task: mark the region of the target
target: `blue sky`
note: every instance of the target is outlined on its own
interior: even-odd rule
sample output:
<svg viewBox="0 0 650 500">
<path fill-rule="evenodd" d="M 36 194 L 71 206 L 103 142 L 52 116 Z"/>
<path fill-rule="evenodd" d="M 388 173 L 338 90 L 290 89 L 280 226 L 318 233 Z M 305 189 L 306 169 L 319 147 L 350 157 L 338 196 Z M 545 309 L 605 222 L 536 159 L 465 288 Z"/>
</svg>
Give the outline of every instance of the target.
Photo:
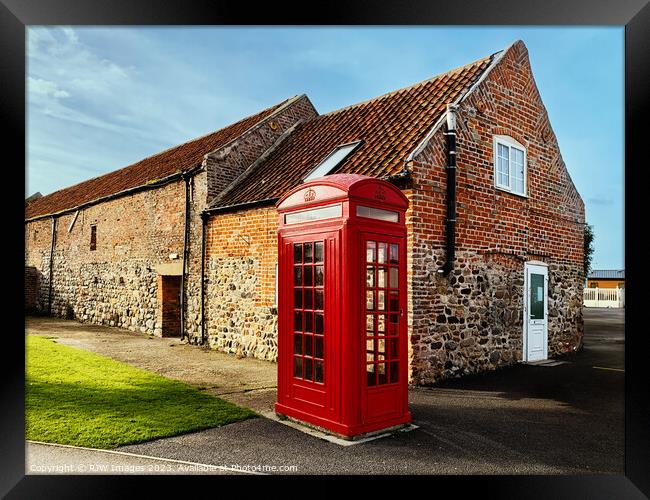
<svg viewBox="0 0 650 500">
<path fill-rule="evenodd" d="M 212 131 L 294 95 L 306 93 L 321 114 L 414 83 L 498 51 L 519 38 L 527 45 L 535 78 L 572 179 L 585 202 L 587 221 L 594 226 L 596 236 L 593 268 L 623 268 L 624 98 L 624 31 L 622 27 L 550 27 L 268 28 L 118 28 L 36 27 L 28 27 L 27 76 L 27 149 L 26 196 L 38 191 L 44 194 L 116 169 L 177 144 Z"/>
</svg>

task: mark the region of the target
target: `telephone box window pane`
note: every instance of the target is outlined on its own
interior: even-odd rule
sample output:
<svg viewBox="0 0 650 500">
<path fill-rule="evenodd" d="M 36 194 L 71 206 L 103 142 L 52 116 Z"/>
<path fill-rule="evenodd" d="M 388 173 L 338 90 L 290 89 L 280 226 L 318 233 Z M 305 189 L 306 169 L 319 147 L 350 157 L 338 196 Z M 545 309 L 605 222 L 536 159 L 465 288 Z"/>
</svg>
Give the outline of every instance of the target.
<svg viewBox="0 0 650 500">
<path fill-rule="evenodd" d="M 370 263 L 375 262 L 376 262 L 376 243 L 372 241 L 368 241 L 366 245 L 366 261 Z"/>
<path fill-rule="evenodd" d="M 390 359 L 397 359 L 398 357 L 398 339 L 396 338 L 389 338 L 388 340 L 387 338 L 388 346 L 388 352 Z"/>
<path fill-rule="evenodd" d="M 297 243 L 295 244 L 294 245 L 294 263 L 298 264 L 302 263 L 302 244 L 298 243 Z"/>
<path fill-rule="evenodd" d="M 285 224 L 294 224 L 304 222 L 308 222 L 330 218 L 341 217 L 342 213 L 342 208 L 341 204 L 337 204 L 324 207 L 317 208 L 300 212 L 291 213 L 284 215 L 284 220 Z"/>
<path fill-rule="evenodd" d="M 386 364 L 384 363 L 380 363 L 377 365 L 378 377 L 378 384 L 386 384 L 387 382 Z"/>
<path fill-rule="evenodd" d="M 376 384 L 375 367 L 377 365 L 371 364 L 367 364 L 367 386 L 375 386 Z"/>
<path fill-rule="evenodd" d="M 366 355 L 367 362 L 370 363 L 374 362 L 375 360 L 374 352 L 372 350 L 371 352 L 367 352 Z"/>
<path fill-rule="evenodd" d="M 398 268 L 396 267 L 391 267 L 390 270 L 390 288 L 398 288 Z"/>
<path fill-rule="evenodd" d="M 369 312 L 370 311 L 374 310 L 374 296 L 372 291 L 367 291 L 366 294 L 366 308 Z"/>
<path fill-rule="evenodd" d="M 390 292 L 389 301 L 389 310 L 392 312 L 399 312 L 399 297 L 398 292 Z"/>
<path fill-rule="evenodd" d="M 393 264 L 397 264 L 398 262 L 399 257 L 398 252 L 398 245 L 396 244 L 391 244 L 390 247 L 390 263 Z"/>
<path fill-rule="evenodd" d="M 305 319 L 305 326 L 304 331 L 307 332 L 313 332 L 313 313 L 309 312 L 304 313 Z"/>
<path fill-rule="evenodd" d="M 297 286 L 301 286 L 302 284 L 302 267 L 300 266 L 295 266 L 294 269 L 294 285 Z"/>
<path fill-rule="evenodd" d="M 303 275 L 304 273 L 304 286 L 311 286 L 313 285 L 313 281 L 312 266 L 304 266 Z"/>
<path fill-rule="evenodd" d="M 307 380 L 312 380 L 313 376 L 313 374 L 312 367 L 313 369 L 312 359 L 308 358 L 304 358 L 303 365 L 304 363 L 304 378 Z"/>
<path fill-rule="evenodd" d="M 377 329 L 378 335 L 384 335 L 385 333 L 385 316 L 383 315 L 378 315 L 377 320 Z"/>
<path fill-rule="evenodd" d="M 304 355 L 307 356 L 312 356 L 313 351 L 312 350 L 312 336 L 310 335 L 305 335 L 304 338 Z"/>
<path fill-rule="evenodd" d="M 311 289 L 305 289 L 304 292 L 304 309 L 312 309 L 313 301 L 313 290 Z"/>
<path fill-rule="evenodd" d="M 367 316 L 366 314 L 366 329 L 371 335 L 374 334 L 374 317 L 372 314 L 368 314 Z"/>
<path fill-rule="evenodd" d="M 368 266 L 366 270 L 366 285 L 369 289 L 370 288 L 374 287 L 374 275 L 375 271 L 373 266 Z"/>
<path fill-rule="evenodd" d="M 390 322 L 395 324 L 398 323 L 398 315 L 396 314 L 391 314 L 390 317 Z"/>
<path fill-rule="evenodd" d="M 386 286 L 386 276 L 387 272 L 385 268 L 380 266 L 377 270 L 377 286 L 381 288 L 387 287 Z"/>
<path fill-rule="evenodd" d="M 314 333 L 319 334 L 323 334 L 324 332 L 324 321 L 323 314 L 317 313 L 315 315 L 315 324 Z"/>
<path fill-rule="evenodd" d="M 398 331 L 397 315 L 393 315 L 390 319 L 395 319 L 395 322 L 389 322 L 388 325 L 388 330 L 387 335 L 390 336 L 397 336 L 399 329 Z"/>
<path fill-rule="evenodd" d="M 298 356 L 294 357 L 294 377 L 297 377 L 302 378 L 302 357 Z"/>
<path fill-rule="evenodd" d="M 382 338 L 380 339 L 378 339 L 377 342 L 378 347 L 377 348 L 377 352 L 382 355 L 386 354 L 385 353 L 385 346 L 386 340 Z"/>
<path fill-rule="evenodd" d="M 382 242 L 378 242 L 378 254 L 377 262 L 381 264 L 386 263 L 387 257 L 387 243 Z"/>
<path fill-rule="evenodd" d="M 378 294 L 378 298 L 377 303 L 378 301 L 378 306 L 377 306 L 379 311 L 383 311 L 386 310 L 385 292 L 383 291 L 379 291 Z"/>
<path fill-rule="evenodd" d="M 323 310 L 324 304 L 324 292 L 325 291 L 316 289 L 314 292 L 315 292 L 315 302 L 314 309 L 319 310 Z"/>
<path fill-rule="evenodd" d="M 302 288 L 295 288 L 294 291 L 294 308 L 298 309 L 302 308 Z"/>
<path fill-rule="evenodd" d="M 315 266 L 314 269 L 314 285 L 317 286 L 323 286 L 324 282 L 324 270 L 323 266 Z"/>
<path fill-rule="evenodd" d="M 324 250 L 324 244 L 321 240 L 320 242 L 315 242 L 314 245 L 314 262 L 319 263 L 323 262 Z"/>
<path fill-rule="evenodd" d="M 356 211 L 356 215 L 360 217 L 365 217 L 384 221 L 393 222 L 399 222 L 399 213 L 392 211 L 358 205 Z"/>
<path fill-rule="evenodd" d="M 314 381 L 317 382 L 322 383 L 324 379 L 323 371 L 324 365 L 323 361 L 315 361 L 314 364 Z"/>
<path fill-rule="evenodd" d="M 314 357 L 322 359 L 323 357 L 323 337 L 321 336 L 315 336 L 314 339 Z"/>
<path fill-rule="evenodd" d="M 397 362 L 394 362 L 390 363 L 390 383 L 394 383 L 398 382 L 399 368 L 399 366 Z"/>
<path fill-rule="evenodd" d="M 374 340 L 372 339 L 367 339 L 366 342 L 366 350 L 369 352 L 374 352 Z"/>
<path fill-rule="evenodd" d="M 301 332 L 302 330 L 302 312 L 300 311 L 294 311 L 294 331 Z"/>
<path fill-rule="evenodd" d="M 294 334 L 294 354 L 302 354 L 302 335 L 298 334 Z"/>
<path fill-rule="evenodd" d="M 304 246 L 304 262 L 307 263 L 311 263 L 313 258 L 313 250 L 312 243 L 305 243 Z"/>
</svg>

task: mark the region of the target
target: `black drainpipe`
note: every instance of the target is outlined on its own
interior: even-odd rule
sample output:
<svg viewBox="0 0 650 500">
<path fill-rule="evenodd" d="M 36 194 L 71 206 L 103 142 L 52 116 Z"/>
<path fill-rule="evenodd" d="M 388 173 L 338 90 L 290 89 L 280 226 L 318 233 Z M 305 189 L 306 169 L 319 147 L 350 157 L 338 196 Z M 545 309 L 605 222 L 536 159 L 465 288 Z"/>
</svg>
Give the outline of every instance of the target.
<svg viewBox="0 0 650 500">
<path fill-rule="evenodd" d="M 184 234 L 184 239 L 182 265 L 180 295 L 180 318 L 181 340 L 183 340 L 185 336 L 185 277 L 187 257 L 189 233 L 189 214 L 190 208 L 189 193 L 191 176 L 183 175 L 183 179 L 185 180 L 185 211 Z"/>
<path fill-rule="evenodd" d="M 456 217 L 456 121 L 455 106 L 447 105 L 447 131 L 445 135 L 447 139 L 447 203 L 446 210 L 447 214 L 446 223 L 446 261 L 441 271 L 445 277 L 453 270 L 455 259 L 455 239 Z"/>
<path fill-rule="evenodd" d="M 54 217 L 52 217 L 52 229 L 51 242 L 49 278 L 48 303 L 48 315 L 52 315 L 52 299 L 53 277 L 53 273 L 54 251 L 56 239 L 56 233 L 57 219 Z"/>
<path fill-rule="evenodd" d="M 204 297 L 205 289 L 204 291 L 205 257 L 205 245 L 208 214 L 204 212 L 201 213 L 202 225 L 201 254 L 201 269 L 200 282 L 201 314 L 201 345 L 205 344 L 205 315 L 204 306 L 205 302 Z"/>
</svg>

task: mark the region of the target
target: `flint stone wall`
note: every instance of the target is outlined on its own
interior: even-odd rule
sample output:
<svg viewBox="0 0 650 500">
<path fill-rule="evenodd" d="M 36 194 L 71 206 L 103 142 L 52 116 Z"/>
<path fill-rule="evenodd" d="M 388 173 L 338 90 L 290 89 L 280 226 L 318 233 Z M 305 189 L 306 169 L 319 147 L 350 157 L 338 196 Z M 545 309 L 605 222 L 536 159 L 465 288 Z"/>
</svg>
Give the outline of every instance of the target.
<svg viewBox="0 0 650 500">
<path fill-rule="evenodd" d="M 210 346 L 222 351 L 235 354 L 240 357 L 253 357 L 264 360 L 277 361 L 277 314 L 274 306 L 260 306 L 257 302 L 256 298 L 260 284 L 259 277 L 260 261 L 251 257 L 212 258 L 207 271 L 210 295 L 207 314 L 211 317 L 208 330 Z"/>
<path fill-rule="evenodd" d="M 430 313 L 417 319 L 419 336 L 412 338 L 411 373 L 413 383 L 426 385 L 444 379 L 483 371 L 518 362 L 522 359 L 523 339 L 523 299 L 524 277 L 523 262 L 517 258 L 465 252 L 458 254 L 455 268 L 448 277 L 439 277 L 435 271 L 444 263 L 444 251 L 430 251 L 425 258 L 428 273 L 413 284 L 421 291 L 413 295 L 413 309 Z M 549 357 L 579 349 L 582 344 L 582 313 L 579 289 L 582 270 L 568 265 L 551 263 L 549 267 L 549 292 L 548 345 Z"/>
<path fill-rule="evenodd" d="M 55 258 L 54 275 L 55 286 L 52 303 L 52 315 L 89 323 L 124 328 L 158 336 L 162 335 L 160 322 L 156 320 L 157 302 L 157 274 L 146 261 L 130 261 L 122 263 L 90 263 L 76 267 L 67 262 L 65 256 L 61 253 Z"/>
</svg>

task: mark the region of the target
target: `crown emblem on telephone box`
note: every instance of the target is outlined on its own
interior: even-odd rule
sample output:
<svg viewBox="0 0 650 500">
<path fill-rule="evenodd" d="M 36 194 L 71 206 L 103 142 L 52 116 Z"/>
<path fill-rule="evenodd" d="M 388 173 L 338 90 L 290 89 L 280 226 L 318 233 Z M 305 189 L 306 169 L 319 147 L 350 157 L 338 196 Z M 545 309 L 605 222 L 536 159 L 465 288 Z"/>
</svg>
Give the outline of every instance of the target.
<svg viewBox="0 0 650 500">
<path fill-rule="evenodd" d="M 304 198 L 305 202 L 309 202 L 315 200 L 316 196 L 316 192 L 312 189 L 311 188 L 304 192 Z"/>
</svg>

